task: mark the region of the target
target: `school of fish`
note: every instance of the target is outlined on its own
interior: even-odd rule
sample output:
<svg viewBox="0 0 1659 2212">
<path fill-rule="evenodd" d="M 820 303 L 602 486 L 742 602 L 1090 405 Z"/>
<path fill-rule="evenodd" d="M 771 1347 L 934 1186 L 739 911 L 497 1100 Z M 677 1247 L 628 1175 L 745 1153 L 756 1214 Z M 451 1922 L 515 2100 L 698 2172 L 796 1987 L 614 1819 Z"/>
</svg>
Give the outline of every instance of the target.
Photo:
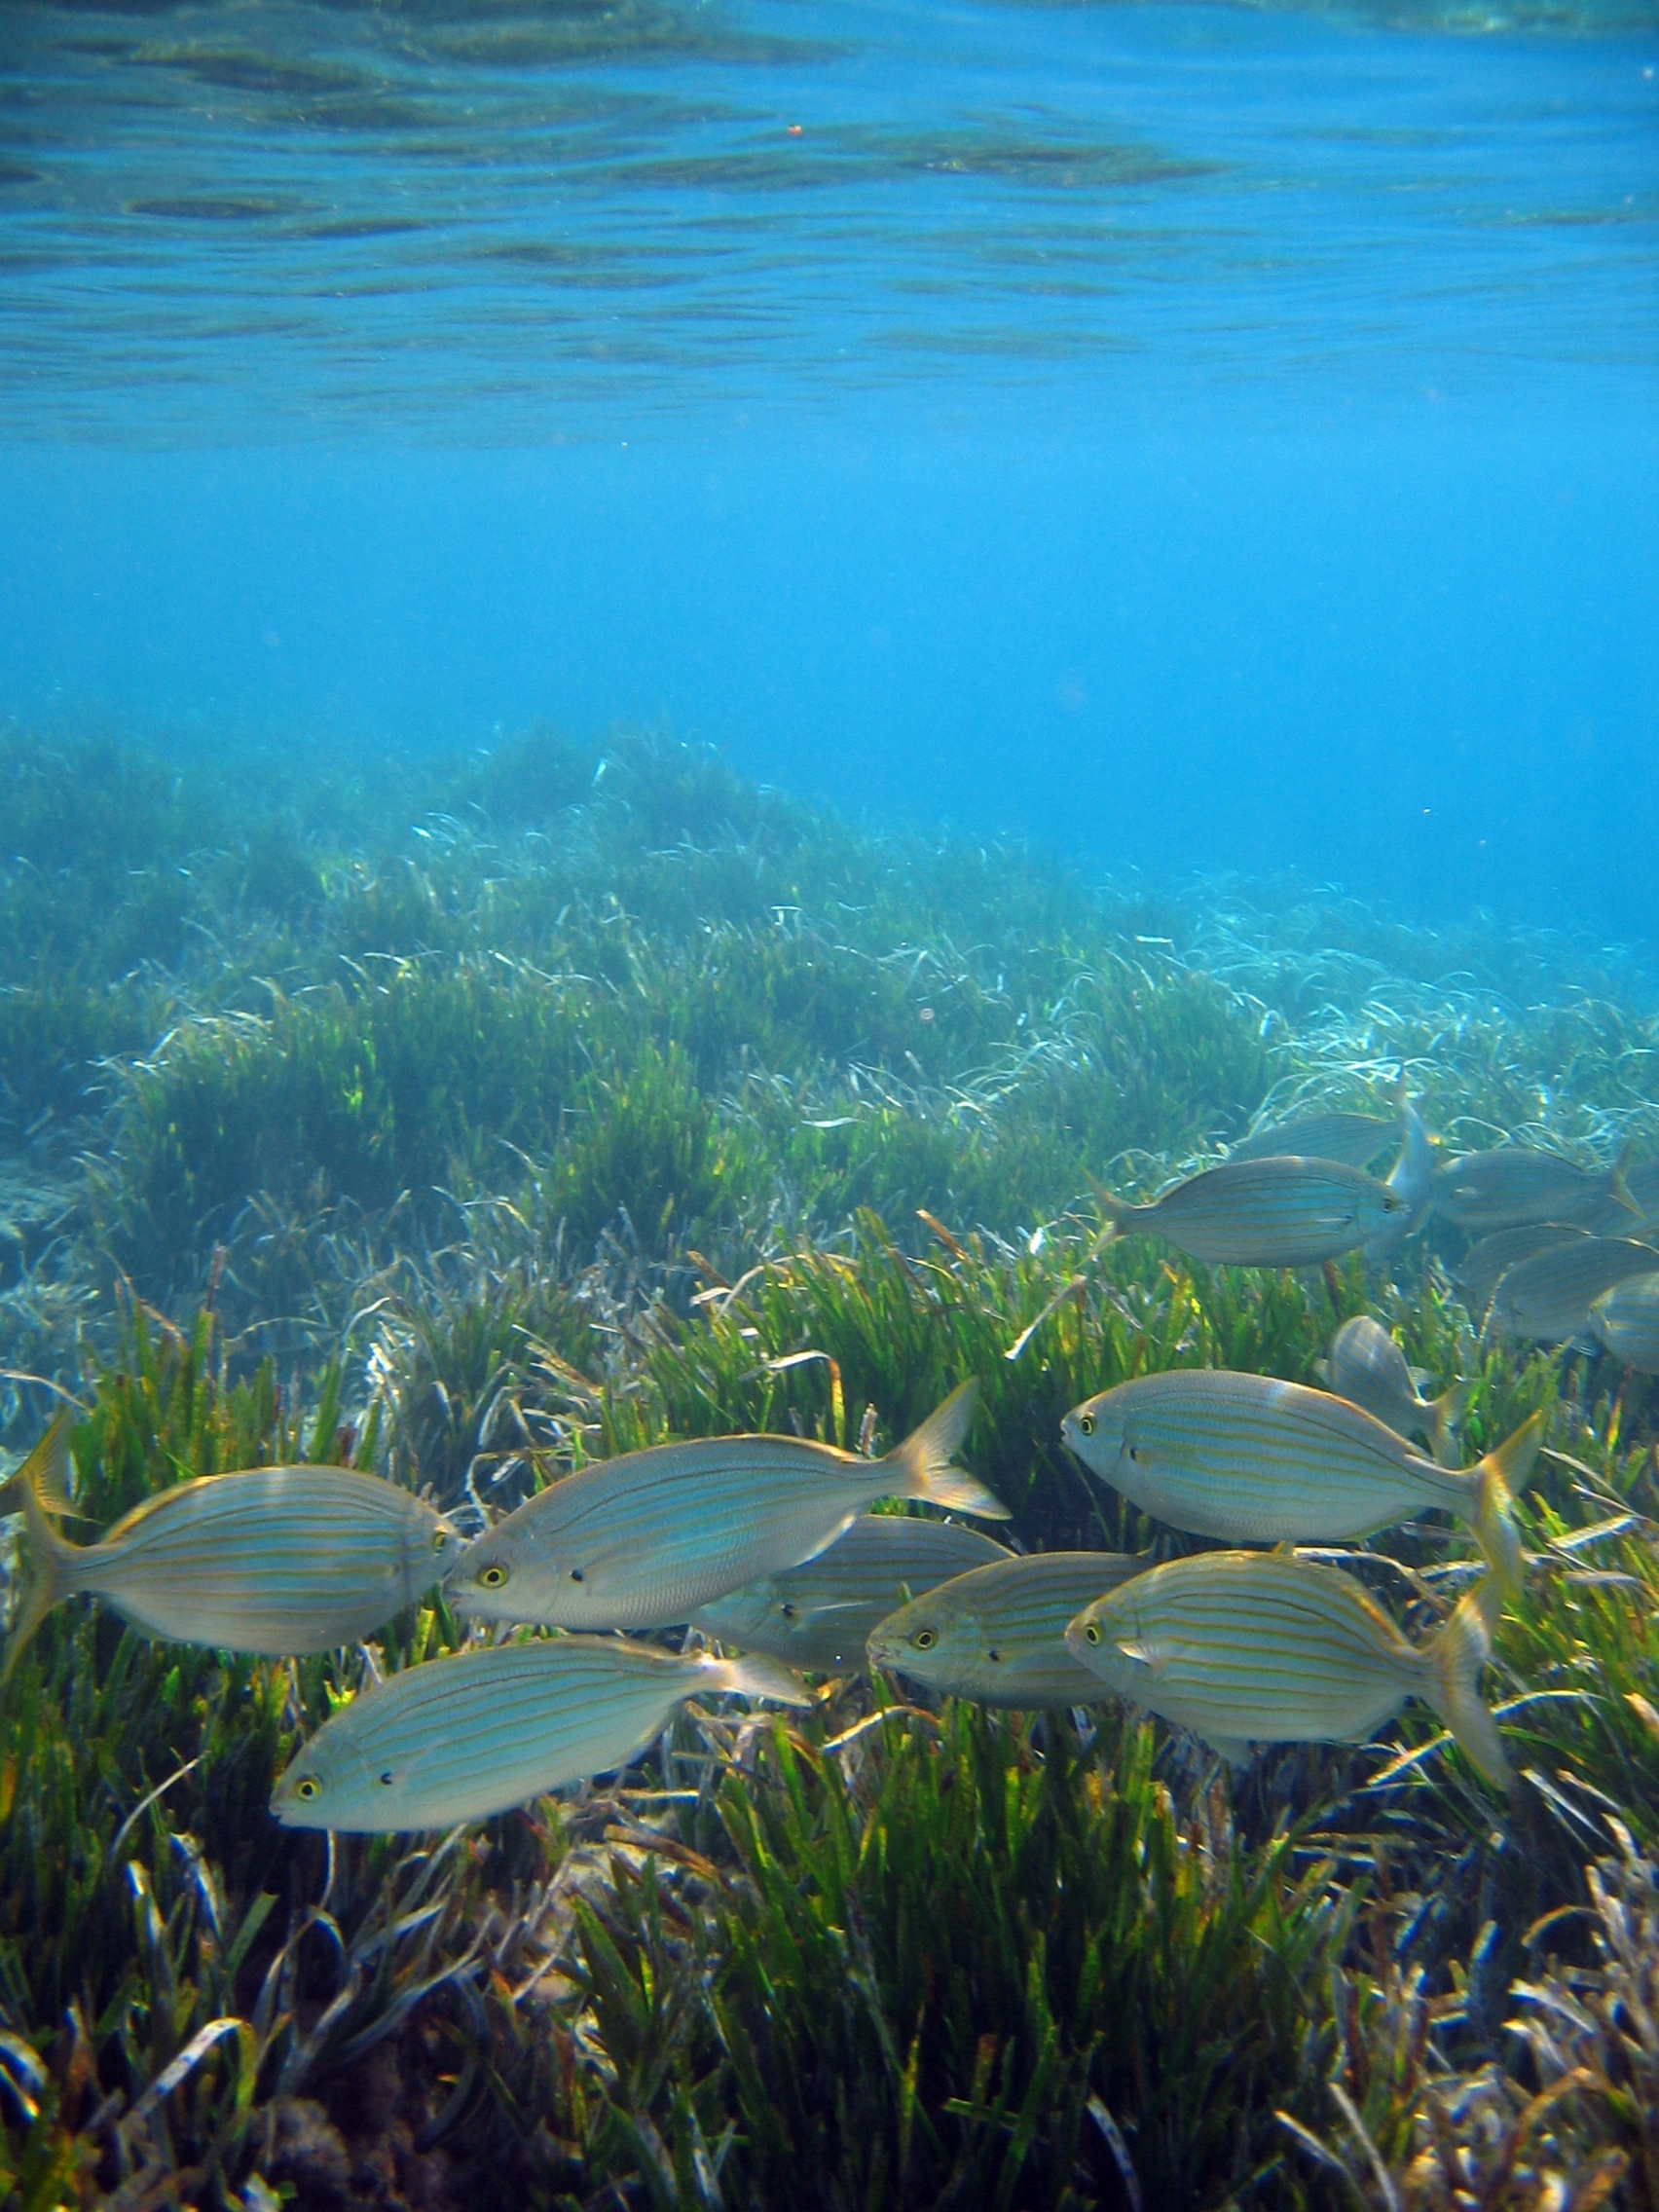
<svg viewBox="0 0 1659 2212">
<path fill-rule="evenodd" d="M 1187 1368 L 1119 1382 L 1065 1415 L 1062 1439 L 1090 1477 L 1169 1528 L 1230 1546 L 1172 1560 L 1091 1551 L 1019 1554 L 945 1514 L 1006 1522 L 1007 1507 L 957 1461 L 978 1406 L 971 1378 L 882 1458 L 792 1437 L 749 1435 L 667 1443 L 587 1467 L 541 1490 L 469 1543 L 449 1516 L 386 1478 L 331 1465 L 242 1469 L 164 1490 L 89 1544 L 70 1544 L 56 1525 L 75 1513 L 67 1413 L 0 1490 L 0 1513 L 23 1513 L 30 1560 L 0 1680 L 55 1604 L 90 1594 L 146 1636 L 282 1658 L 358 1643 L 438 1586 L 461 1617 L 521 1632 L 408 1668 L 350 1698 L 294 1755 L 271 1801 L 281 1824 L 351 1832 L 445 1829 L 624 1766 L 700 1694 L 805 1704 L 800 1671 L 840 1677 L 877 1666 L 928 1691 L 1013 1709 L 1076 1708 L 1118 1697 L 1188 1730 L 1232 1760 L 1266 1743 L 1365 1743 L 1413 1697 L 1426 1703 L 1493 1788 L 1511 1779 L 1496 1725 L 1478 1689 L 1496 1619 L 1527 1572 L 1512 1507 L 1538 1450 L 1540 1415 L 1464 1468 L 1457 1440 L 1466 1392 L 1456 1379 L 1432 1398 L 1382 1324 L 1361 1314 L 1336 1332 L 1318 1389 L 1251 1373 Z M 1206 1263 L 1306 1268 L 1356 1250 L 1380 1258 L 1438 1212 L 1469 1239 L 1454 1277 L 1486 1330 L 1550 1344 L 1597 1345 L 1633 1369 L 1659 1375 L 1659 1161 L 1594 1170 L 1516 1143 L 1437 1162 L 1424 1124 L 1401 1084 L 1397 1119 L 1323 1112 L 1254 1131 L 1214 1165 L 1139 1206 L 1101 1192 L 1103 1244 L 1151 1234 Z M 1412 1642 L 1355 1576 L 1294 1548 L 1348 1544 L 1435 1509 L 1467 1525 L 1487 1570 L 1426 1642 Z M 692 1631 L 682 1650 L 636 1638 L 673 1627 Z M 1399 1161 L 1385 1181 L 1368 1170 L 1395 1146 Z"/>
</svg>

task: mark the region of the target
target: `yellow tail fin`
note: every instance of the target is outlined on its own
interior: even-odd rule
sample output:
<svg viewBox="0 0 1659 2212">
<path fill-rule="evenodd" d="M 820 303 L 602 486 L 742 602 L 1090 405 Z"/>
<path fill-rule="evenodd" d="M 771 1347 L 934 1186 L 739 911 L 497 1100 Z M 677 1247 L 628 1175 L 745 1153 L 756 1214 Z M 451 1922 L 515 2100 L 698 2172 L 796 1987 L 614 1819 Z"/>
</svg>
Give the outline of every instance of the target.
<svg viewBox="0 0 1659 2212">
<path fill-rule="evenodd" d="M 73 1511 L 67 1500 L 68 1415 L 61 1414 L 26 1462 L 11 1480 L 20 1485 L 33 1570 L 17 1614 L 0 1672 L 0 1683 L 6 1682 L 45 1617 L 67 1593 L 69 1586 L 64 1566 L 75 1557 L 75 1548 L 65 1543 L 53 1528 L 48 1514 Z"/>
<path fill-rule="evenodd" d="M 69 1446 L 70 1419 L 67 1410 L 56 1417 L 27 1458 L 0 1486 L 0 1516 L 25 1511 L 27 1496 L 32 1491 L 47 1513 L 55 1517 L 85 1518 L 77 1513 L 70 1494 L 72 1468 Z"/>
<path fill-rule="evenodd" d="M 950 1394 L 916 1429 L 887 1455 L 883 1463 L 894 1470 L 892 1495 L 913 1497 L 983 1518 L 1010 1519 L 1010 1510 L 970 1474 L 950 1464 L 966 1437 L 978 1402 L 978 1379 L 971 1378 Z"/>
<path fill-rule="evenodd" d="M 1529 1478 L 1541 1442 L 1546 1414 L 1542 1408 L 1506 1440 L 1486 1456 L 1474 1471 L 1480 1481 L 1473 1526 L 1475 1537 L 1507 1597 L 1518 1597 L 1525 1585 L 1525 1559 L 1513 1517 L 1513 1494 Z"/>
<path fill-rule="evenodd" d="M 711 1678 L 717 1672 L 719 1678 L 713 1686 L 755 1699 L 763 1699 L 795 1706 L 809 1705 L 812 1701 L 811 1694 L 796 1675 L 777 1661 L 760 1655 L 748 1654 L 710 1663 Z"/>
<path fill-rule="evenodd" d="M 1437 1464 L 1451 1469 L 1461 1464 L 1456 1433 L 1460 1426 L 1470 1391 L 1468 1383 L 1460 1382 L 1454 1384 L 1427 1406 L 1431 1454 Z"/>
<path fill-rule="evenodd" d="M 1494 1718 L 1479 1697 L 1478 1679 L 1490 1655 L 1492 1639 L 1480 1587 L 1465 1594 L 1447 1625 L 1426 1650 L 1434 1679 L 1429 1701 L 1474 1765 L 1493 1787 L 1508 1790 L 1514 1783 Z"/>
<path fill-rule="evenodd" d="M 1094 1258 L 1113 1241 L 1122 1235 L 1133 1233 L 1134 1217 L 1152 1208 L 1138 1206 L 1119 1198 L 1108 1191 L 1089 1174 L 1088 1179 L 1104 1215 L 1103 1225 L 1090 1249 L 1089 1258 Z"/>
</svg>

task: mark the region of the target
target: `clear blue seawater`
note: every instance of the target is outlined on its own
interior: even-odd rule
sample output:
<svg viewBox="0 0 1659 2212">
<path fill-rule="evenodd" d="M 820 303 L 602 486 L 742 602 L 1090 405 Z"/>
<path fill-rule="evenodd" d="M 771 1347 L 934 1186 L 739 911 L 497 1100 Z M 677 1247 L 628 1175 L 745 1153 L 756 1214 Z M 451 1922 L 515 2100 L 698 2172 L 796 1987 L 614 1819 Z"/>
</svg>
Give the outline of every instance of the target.
<svg viewBox="0 0 1659 2212">
<path fill-rule="evenodd" d="M 743 770 L 871 817 L 1026 832 L 1100 874 L 1293 867 L 1429 919 L 1481 904 L 1499 917 L 1659 939 L 1659 17 L 1652 8 L 1376 11 L 799 0 L 625 0 L 614 8 L 250 5 L 0 10 L 0 714 L 34 731 L 124 731 L 214 754 L 245 777 L 273 742 L 322 743 L 345 757 L 471 750 L 542 718 L 584 736 L 641 717 L 721 744 Z"/>
</svg>

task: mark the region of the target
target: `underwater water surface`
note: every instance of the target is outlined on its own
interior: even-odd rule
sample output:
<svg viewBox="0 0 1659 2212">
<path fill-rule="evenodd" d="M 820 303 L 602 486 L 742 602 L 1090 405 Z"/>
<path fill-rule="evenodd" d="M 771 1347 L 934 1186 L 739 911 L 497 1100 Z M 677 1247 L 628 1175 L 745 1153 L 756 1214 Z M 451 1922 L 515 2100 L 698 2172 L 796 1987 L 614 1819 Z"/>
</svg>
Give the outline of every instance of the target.
<svg viewBox="0 0 1659 2212">
<path fill-rule="evenodd" d="M 0 2210 L 851 2212 L 1659 2212 L 1659 14 L 1648 0 L 1384 0 L 1346 8 L 827 0 L 141 0 L 0 7 Z"/>
<path fill-rule="evenodd" d="M 1659 50 L 1643 14 L 1497 13 L 804 6 L 325 9 L 8 9 L 1 31 L 0 710 L 68 728 L 89 716 L 172 741 L 321 738 L 344 754 L 482 747 L 542 716 L 585 737 L 639 717 L 722 745 L 749 773 L 884 816 L 1026 832 L 1098 868 L 1296 867 L 1434 914 L 1488 909 L 1634 939 L 1652 934 L 1649 876 L 1615 856 L 1659 816 L 1655 222 L 1659 217 Z"/>
</svg>

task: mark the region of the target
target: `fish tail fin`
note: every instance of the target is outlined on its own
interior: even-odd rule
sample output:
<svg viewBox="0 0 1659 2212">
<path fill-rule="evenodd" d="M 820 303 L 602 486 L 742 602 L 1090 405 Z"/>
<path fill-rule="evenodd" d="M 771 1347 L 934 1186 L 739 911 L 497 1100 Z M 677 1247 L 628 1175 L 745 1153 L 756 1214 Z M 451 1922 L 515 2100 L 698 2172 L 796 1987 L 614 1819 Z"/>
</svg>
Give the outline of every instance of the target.
<svg viewBox="0 0 1659 2212">
<path fill-rule="evenodd" d="M 78 1514 L 70 1493 L 72 1467 L 69 1447 L 69 1415 L 61 1412 L 24 1461 L 0 1486 L 0 1515 L 25 1511 L 28 1495 L 33 1493 L 45 1513 L 55 1517 L 85 1518 Z"/>
<path fill-rule="evenodd" d="M 68 1592 L 71 1585 L 66 1569 L 75 1550 L 56 1534 L 49 1518 L 62 1493 L 62 1463 L 67 1457 L 67 1416 L 61 1417 L 19 1472 L 33 1570 L 22 1596 L 0 1669 L 0 1685 L 7 1681 L 45 1618 Z M 55 1432 L 61 1430 L 61 1438 L 55 1442 Z"/>
<path fill-rule="evenodd" d="M 710 1677 L 718 1688 L 754 1699 L 763 1699 L 794 1706 L 811 1704 L 811 1694 L 796 1675 L 777 1660 L 756 1654 L 747 1654 L 710 1662 Z"/>
<path fill-rule="evenodd" d="M 949 1395 L 912 1433 L 887 1455 L 883 1463 L 895 1473 L 891 1494 L 912 1497 L 984 1518 L 1010 1519 L 1009 1510 L 974 1476 L 950 1464 L 967 1434 L 978 1400 L 978 1381 L 972 1377 Z"/>
<path fill-rule="evenodd" d="M 1529 1478 L 1540 1445 L 1546 1415 L 1541 1408 L 1508 1438 L 1486 1456 L 1473 1472 L 1479 1481 L 1474 1526 L 1475 1537 L 1507 1597 L 1519 1596 L 1525 1582 L 1525 1560 L 1513 1516 L 1513 1494 Z"/>
<path fill-rule="evenodd" d="M 1132 1232 L 1133 1217 L 1145 1209 L 1119 1198 L 1109 1192 L 1091 1175 L 1087 1177 L 1104 1215 L 1102 1228 L 1091 1247 L 1089 1257 L 1095 1257 L 1117 1238 Z"/>
<path fill-rule="evenodd" d="M 1470 1393 L 1470 1384 L 1457 1382 L 1427 1405 L 1431 1453 L 1437 1464 L 1450 1468 L 1460 1464 L 1457 1437 Z"/>
<path fill-rule="evenodd" d="M 1643 1210 L 1627 1186 L 1626 1175 L 1633 1150 L 1633 1140 L 1627 1137 L 1609 1170 L 1608 1190 L 1611 1197 L 1639 1217 Z"/>
<path fill-rule="evenodd" d="M 1464 1594 L 1449 1622 L 1427 1648 L 1433 1678 L 1431 1703 L 1468 1757 L 1491 1784 L 1507 1791 L 1513 1780 L 1494 1718 L 1479 1695 L 1478 1680 L 1491 1653 L 1492 1630 L 1483 1597 L 1483 1586 Z"/>
</svg>

